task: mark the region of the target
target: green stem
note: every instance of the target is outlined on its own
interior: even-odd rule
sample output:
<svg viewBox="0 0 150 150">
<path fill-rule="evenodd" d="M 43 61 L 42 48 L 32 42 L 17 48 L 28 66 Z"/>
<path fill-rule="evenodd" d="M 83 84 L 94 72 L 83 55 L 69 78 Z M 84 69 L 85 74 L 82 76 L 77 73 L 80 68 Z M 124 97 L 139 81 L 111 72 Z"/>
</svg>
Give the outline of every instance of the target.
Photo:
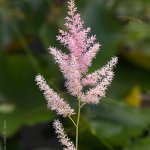
<svg viewBox="0 0 150 150">
<path fill-rule="evenodd" d="M 76 123 L 74 121 L 71 116 L 68 116 L 70 120 L 71 120 L 75 127 L 76 127 Z"/>
<path fill-rule="evenodd" d="M 84 103 L 79 107 L 81 108 L 86 104 Z"/>
<path fill-rule="evenodd" d="M 78 100 L 78 113 L 77 117 L 76 130 L 76 150 L 78 150 L 78 141 L 79 131 L 79 127 L 80 115 L 80 111 L 81 107 L 80 100 Z"/>
</svg>

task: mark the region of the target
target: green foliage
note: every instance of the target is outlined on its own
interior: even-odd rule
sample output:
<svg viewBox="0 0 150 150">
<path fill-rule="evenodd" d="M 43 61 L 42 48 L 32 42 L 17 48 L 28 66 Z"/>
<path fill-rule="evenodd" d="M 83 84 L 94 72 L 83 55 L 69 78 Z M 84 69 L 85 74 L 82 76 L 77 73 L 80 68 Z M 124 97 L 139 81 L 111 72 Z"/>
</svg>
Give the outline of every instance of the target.
<svg viewBox="0 0 150 150">
<path fill-rule="evenodd" d="M 48 111 L 47 112 L 45 102 L 43 99 L 43 97 L 40 92 L 39 93 L 35 84 L 34 80 L 36 73 L 28 60 L 26 56 L 5 56 L 4 54 L 2 60 L 1 58 L 0 67 L 1 65 L 0 81 L 1 85 L 0 86 L 0 90 L 1 92 L 3 97 L 1 106 L 8 103 L 8 105 L 12 106 L 14 108 L 9 111 L 6 110 L 10 108 L 8 107 L 7 106 L 5 111 L 1 111 L 0 115 L 2 119 L 7 121 L 7 135 L 9 136 L 14 134 L 23 124 L 27 124 L 31 125 L 36 123 L 40 121 L 44 121 L 50 119 L 52 119 L 55 115 Z M 3 132 L 3 126 L 0 126 L 0 131 Z"/>
</svg>

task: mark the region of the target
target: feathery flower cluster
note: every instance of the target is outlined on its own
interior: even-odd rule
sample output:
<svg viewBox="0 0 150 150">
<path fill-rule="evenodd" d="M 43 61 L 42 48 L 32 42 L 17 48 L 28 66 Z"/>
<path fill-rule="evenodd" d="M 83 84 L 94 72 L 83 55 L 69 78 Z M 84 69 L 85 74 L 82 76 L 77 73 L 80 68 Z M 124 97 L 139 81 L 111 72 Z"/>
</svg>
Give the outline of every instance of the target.
<svg viewBox="0 0 150 150">
<path fill-rule="evenodd" d="M 59 120 L 55 120 L 53 124 L 54 127 L 56 131 L 55 131 L 58 136 L 57 136 L 59 139 L 60 143 L 63 143 L 61 144 L 67 147 L 63 148 L 65 150 L 76 150 L 74 145 L 70 140 L 64 131 L 62 124 Z"/>
<path fill-rule="evenodd" d="M 108 86 L 109 86 L 112 81 L 114 74 L 112 70 L 113 68 L 116 64 L 118 59 L 116 58 L 118 57 L 113 57 L 107 64 L 107 65 L 98 70 L 93 73 L 86 75 L 86 77 L 82 79 L 82 84 L 85 86 L 89 85 L 91 86 L 95 86 L 95 87 L 91 89 L 84 95 L 83 96 L 81 100 L 86 103 L 91 103 L 95 104 L 99 103 L 99 99 L 100 99 L 105 96 L 106 90 Z"/>
<path fill-rule="evenodd" d="M 49 47 L 48 49 L 50 53 L 54 58 L 59 65 L 60 69 L 64 76 L 65 80 L 65 85 L 69 93 L 74 96 L 84 104 L 90 103 L 94 104 L 98 104 L 100 99 L 105 96 L 106 91 L 112 80 L 114 75 L 113 69 L 117 63 L 118 59 L 117 57 L 113 57 L 105 66 L 92 73 L 88 74 L 88 69 L 91 64 L 93 59 L 96 55 L 99 50 L 101 45 L 96 41 L 96 35 L 89 36 L 90 28 L 83 28 L 84 21 L 81 19 L 80 14 L 77 13 L 77 8 L 75 5 L 74 0 L 68 0 L 68 15 L 65 19 L 66 21 L 65 25 L 68 31 L 59 30 L 59 34 L 56 39 L 69 50 L 69 54 L 63 52 L 54 47 Z M 57 112 L 57 114 L 62 115 L 65 117 L 70 116 L 74 114 L 74 110 L 55 92 L 47 85 L 45 80 L 40 74 L 36 78 L 37 85 L 39 85 L 39 88 L 44 91 L 44 96 L 48 103 L 48 107 Z M 75 150 L 74 146 L 67 137 L 63 130 L 62 125 L 57 119 L 54 123 L 54 128 L 55 128 L 61 143 L 66 146 L 65 150 Z M 88 91 L 83 90 L 88 86 Z M 77 129 L 79 127 L 76 125 Z"/>
<path fill-rule="evenodd" d="M 112 57 L 112 59 L 103 67 L 93 73 L 86 75 L 86 77 L 81 80 L 83 81 L 81 81 L 84 86 L 90 85 L 93 86 L 98 82 L 101 82 L 103 78 L 104 78 L 108 76 L 111 78 L 112 81 L 113 74 L 112 70 L 115 65 L 116 65 L 117 61 L 117 57 Z"/>
<path fill-rule="evenodd" d="M 60 97 L 60 96 L 49 87 L 44 79 L 41 75 L 37 75 L 35 81 L 36 79 L 37 84 L 42 91 L 44 91 L 44 95 L 46 100 L 47 100 L 48 104 L 47 106 L 50 108 L 52 109 L 50 110 L 54 110 L 58 113 L 56 114 L 63 115 L 65 117 L 74 114 L 74 110 L 61 98 Z"/>
<path fill-rule="evenodd" d="M 117 61 L 117 57 L 113 57 L 107 65 L 91 74 L 87 74 L 88 68 L 91 64 L 92 60 L 95 56 L 99 50 L 100 46 L 99 42 L 95 42 L 96 38 L 96 36 L 88 36 L 89 31 L 90 33 L 90 28 L 85 29 L 83 26 L 83 21 L 80 16 L 81 15 L 77 13 L 77 8 L 75 7 L 74 0 L 70 0 L 68 3 L 68 10 L 69 8 L 68 16 L 64 19 L 66 19 L 66 21 L 65 25 L 67 29 L 67 31 L 59 30 L 59 35 L 57 36 L 57 40 L 59 40 L 61 44 L 62 44 L 67 47 L 70 53 L 66 54 L 57 49 L 53 47 L 49 47 L 49 51 L 53 56 L 55 60 L 59 65 L 62 72 L 66 80 L 66 84 L 67 90 L 74 96 L 78 96 L 76 97 L 82 101 L 82 102 L 87 103 L 97 104 L 101 98 L 105 96 L 105 92 L 108 86 L 111 82 L 113 78 L 113 73 L 112 68 L 116 65 Z M 83 92 L 83 88 L 88 85 L 92 85 L 93 87 L 85 93 Z M 83 76 L 87 73 L 86 77 Z"/>
<path fill-rule="evenodd" d="M 78 64 L 79 64 L 79 69 L 81 73 L 83 73 L 87 72 L 88 68 L 91 64 L 92 60 L 95 56 L 99 50 L 100 46 L 100 44 L 95 42 L 96 38 L 96 36 L 88 36 L 88 32 L 89 33 L 91 29 L 89 28 L 85 29 L 83 26 L 84 21 L 81 19 L 80 14 L 77 13 L 77 7 L 75 7 L 74 0 L 70 0 L 68 3 L 68 10 L 69 8 L 68 16 L 64 19 L 66 19 L 66 21 L 65 25 L 68 30 L 68 33 L 67 31 L 59 30 L 59 34 L 60 33 L 57 37 L 57 40 L 61 42 L 60 43 L 67 47 L 71 54 L 75 56 Z M 49 49 L 51 54 L 53 54 L 53 48 L 50 47 Z M 61 64 L 60 63 L 62 64 L 63 58 L 61 58 L 57 61 L 62 61 L 57 63 Z M 55 55 L 57 58 L 59 57 Z M 68 58 L 70 57 L 69 55 Z"/>
</svg>

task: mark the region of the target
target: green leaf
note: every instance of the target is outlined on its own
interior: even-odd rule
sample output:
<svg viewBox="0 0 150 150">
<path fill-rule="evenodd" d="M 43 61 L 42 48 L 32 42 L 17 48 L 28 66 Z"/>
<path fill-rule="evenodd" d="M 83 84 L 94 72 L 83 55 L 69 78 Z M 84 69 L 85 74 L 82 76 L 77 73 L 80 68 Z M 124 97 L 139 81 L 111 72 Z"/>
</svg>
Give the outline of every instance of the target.
<svg viewBox="0 0 150 150">
<path fill-rule="evenodd" d="M 91 125 L 91 123 L 84 118 L 81 118 L 80 125 L 80 133 L 79 137 L 80 143 L 79 145 L 82 147 L 83 147 L 87 150 L 96 149 L 111 150 L 113 150 L 113 148 L 111 144 L 102 136 L 99 136 L 96 130 Z M 91 142 L 86 142 L 89 141 Z"/>
<path fill-rule="evenodd" d="M 104 137 L 104 139 L 114 146 L 119 147 L 125 146 L 129 143 L 131 138 L 135 138 L 139 137 L 142 133 L 148 126 L 150 124 L 149 115 L 150 111 L 137 108 L 130 107 L 126 105 L 123 103 L 117 101 L 105 99 L 107 100 L 103 101 L 102 101 L 100 105 L 92 108 L 89 110 L 88 110 L 86 114 L 93 114 L 91 117 L 91 123 L 93 127 L 94 129 L 95 127 L 96 132 L 100 137 Z"/>
<path fill-rule="evenodd" d="M 150 123 L 149 116 L 150 111 L 148 109 L 136 108 L 128 106 L 125 103 L 113 100 L 114 99 L 104 99 L 106 100 L 102 101 L 100 105 L 91 108 L 91 111 L 93 111 L 95 118 L 100 119 L 109 120 L 116 123 L 120 125 L 122 125 L 126 127 L 136 127 L 145 128 Z"/>
</svg>

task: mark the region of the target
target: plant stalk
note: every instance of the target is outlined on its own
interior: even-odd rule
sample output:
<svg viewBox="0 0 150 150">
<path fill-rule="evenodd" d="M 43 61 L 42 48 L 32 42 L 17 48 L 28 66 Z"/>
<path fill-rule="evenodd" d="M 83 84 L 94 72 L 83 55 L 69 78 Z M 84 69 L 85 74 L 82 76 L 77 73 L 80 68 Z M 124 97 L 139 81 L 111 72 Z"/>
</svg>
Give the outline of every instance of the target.
<svg viewBox="0 0 150 150">
<path fill-rule="evenodd" d="M 79 126 L 80 116 L 81 104 L 79 99 L 78 101 L 78 112 L 77 117 L 76 130 L 76 150 L 78 150 L 78 145 L 79 131 Z"/>
</svg>

